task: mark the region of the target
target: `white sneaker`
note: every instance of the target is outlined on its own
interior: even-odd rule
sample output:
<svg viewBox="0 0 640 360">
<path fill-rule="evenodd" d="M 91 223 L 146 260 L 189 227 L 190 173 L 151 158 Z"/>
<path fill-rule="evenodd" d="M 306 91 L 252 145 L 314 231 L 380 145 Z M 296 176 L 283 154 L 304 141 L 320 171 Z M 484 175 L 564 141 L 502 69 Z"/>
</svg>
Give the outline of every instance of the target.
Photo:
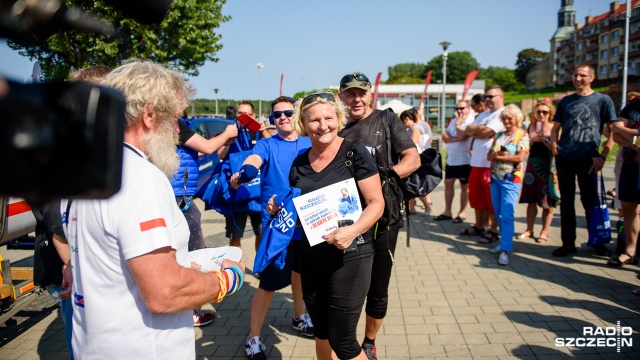
<svg viewBox="0 0 640 360">
<path fill-rule="evenodd" d="M 245 344 L 245 351 L 248 359 L 261 360 L 266 360 L 265 346 L 260 340 L 258 336 L 253 336 L 255 337 L 248 338 Z"/>
<path fill-rule="evenodd" d="M 497 254 L 500 253 L 500 245 L 497 246 L 493 248 L 489 249 L 489 252 L 493 254 Z"/>
<path fill-rule="evenodd" d="M 498 260 L 498 264 L 501 265 L 508 265 L 509 263 L 508 254 L 503 252 L 504 253 L 501 253 L 499 258 Z"/>
</svg>

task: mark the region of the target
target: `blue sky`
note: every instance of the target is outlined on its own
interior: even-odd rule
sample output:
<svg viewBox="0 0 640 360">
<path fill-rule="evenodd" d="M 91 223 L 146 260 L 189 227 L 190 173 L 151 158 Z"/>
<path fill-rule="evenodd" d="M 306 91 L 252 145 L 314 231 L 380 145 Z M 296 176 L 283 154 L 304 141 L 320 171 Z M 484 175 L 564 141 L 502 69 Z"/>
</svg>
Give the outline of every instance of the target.
<svg viewBox="0 0 640 360">
<path fill-rule="evenodd" d="M 196 97 L 214 99 L 214 88 L 219 88 L 218 98 L 247 99 L 273 99 L 279 95 L 280 74 L 284 74 L 283 92 L 287 95 L 303 90 L 309 90 L 337 84 L 344 74 L 356 71 L 364 72 L 373 80 L 378 72 L 383 72 L 382 79 L 387 79 L 387 68 L 398 63 L 411 62 L 425 63 L 442 52 L 439 42 L 446 41 L 452 43 L 448 51 L 469 51 L 483 66 L 503 66 L 514 68 L 517 54 L 521 49 L 532 48 L 548 51 L 550 39 L 556 28 L 560 0 L 467 0 L 447 1 L 425 0 L 341 0 L 306 1 L 280 0 L 228 0 L 222 12 L 233 17 L 219 29 L 224 47 L 217 55 L 220 61 L 216 63 L 209 62 L 200 68 L 200 76 L 190 79 L 198 90 Z M 9 49 L 4 41 L 0 41 L 0 73 L 17 81 L 30 80 L 33 63 Z M 595 16 L 608 11 L 610 0 L 574 0 L 577 11 L 576 21 L 583 23 L 586 15 Z M 257 66 L 258 62 L 265 65 L 260 77 Z"/>
</svg>

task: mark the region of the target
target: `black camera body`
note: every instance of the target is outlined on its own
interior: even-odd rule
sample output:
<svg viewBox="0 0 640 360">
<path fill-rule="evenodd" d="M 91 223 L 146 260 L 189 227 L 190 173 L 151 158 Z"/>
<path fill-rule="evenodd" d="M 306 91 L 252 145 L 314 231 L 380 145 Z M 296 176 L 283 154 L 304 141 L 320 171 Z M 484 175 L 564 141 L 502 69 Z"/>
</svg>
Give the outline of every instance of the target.
<svg viewBox="0 0 640 360">
<path fill-rule="evenodd" d="M 122 148 L 125 125 L 125 97 L 119 92 L 110 88 L 81 83 L 51 83 L 24 85 L 9 81 L 9 94 L 0 101 L 0 113 L 4 119 L 0 123 L 0 167 L 4 175 L 0 178 L 0 194 L 22 197 L 33 204 L 64 197 L 85 198 L 106 198 L 119 191 L 121 180 Z"/>
</svg>

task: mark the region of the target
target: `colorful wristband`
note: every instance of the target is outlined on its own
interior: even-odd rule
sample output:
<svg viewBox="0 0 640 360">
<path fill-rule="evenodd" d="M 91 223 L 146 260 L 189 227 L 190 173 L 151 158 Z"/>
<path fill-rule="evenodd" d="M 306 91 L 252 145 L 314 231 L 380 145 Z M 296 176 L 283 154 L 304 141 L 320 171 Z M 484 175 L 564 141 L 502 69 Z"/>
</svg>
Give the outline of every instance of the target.
<svg viewBox="0 0 640 360">
<path fill-rule="evenodd" d="M 244 281 L 243 276 L 243 274 L 240 268 L 236 266 L 232 266 L 223 270 L 226 272 L 228 272 L 233 275 L 234 282 L 230 282 L 230 286 L 228 292 L 228 294 L 232 294 L 238 291 L 242 286 Z"/>
</svg>

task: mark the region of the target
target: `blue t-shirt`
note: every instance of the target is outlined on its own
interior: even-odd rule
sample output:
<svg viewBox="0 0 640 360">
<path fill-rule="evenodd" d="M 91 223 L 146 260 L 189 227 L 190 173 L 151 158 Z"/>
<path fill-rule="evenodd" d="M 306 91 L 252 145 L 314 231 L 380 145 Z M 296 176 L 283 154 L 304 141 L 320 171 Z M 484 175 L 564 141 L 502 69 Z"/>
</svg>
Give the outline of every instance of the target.
<svg viewBox="0 0 640 360">
<path fill-rule="evenodd" d="M 253 154 L 258 155 L 262 159 L 261 172 L 261 190 L 262 220 L 263 228 L 265 228 L 267 222 L 271 217 L 266 211 L 268 200 L 275 194 L 280 194 L 289 188 L 289 173 L 294 159 L 311 147 L 311 140 L 307 137 L 300 136 L 295 140 L 291 141 L 285 140 L 277 135 L 267 138 L 263 138 L 256 144 L 253 150 Z"/>
<path fill-rule="evenodd" d="M 613 103 L 610 97 L 596 92 L 587 96 L 581 96 L 574 94 L 564 97 L 559 104 L 553 120 L 555 122 L 560 122 L 562 130 L 558 144 L 558 152 L 565 158 L 571 160 L 586 160 L 599 155 L 598 149 L 600 145 L 602 129 L 604 124 L 617 120 Z"/>
</svg>

